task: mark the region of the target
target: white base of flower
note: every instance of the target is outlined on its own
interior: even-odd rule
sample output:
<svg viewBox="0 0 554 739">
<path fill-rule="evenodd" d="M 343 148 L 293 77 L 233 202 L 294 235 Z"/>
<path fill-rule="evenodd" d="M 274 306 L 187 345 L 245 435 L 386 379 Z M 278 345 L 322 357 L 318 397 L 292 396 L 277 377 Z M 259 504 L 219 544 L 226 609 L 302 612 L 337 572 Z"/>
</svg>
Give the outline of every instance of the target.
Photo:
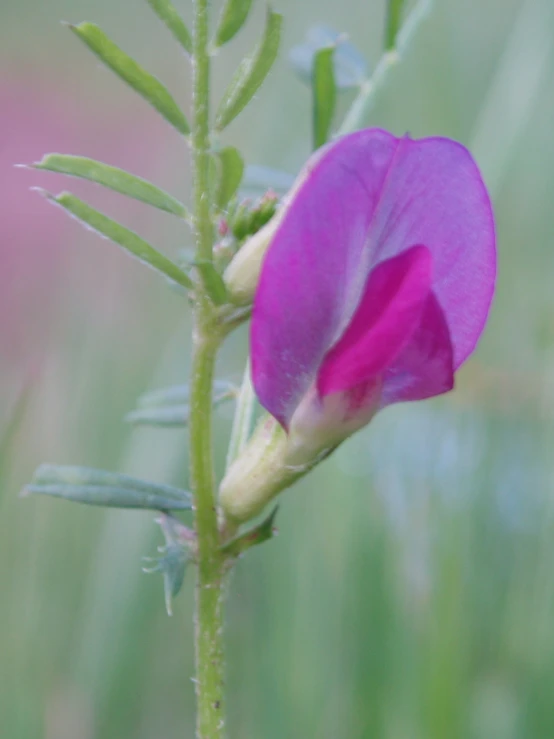
<svg viewBox="0 0 554 739">
<path fill-rule="evenodd" d="M 230 467 L 220 486 L 219 503 L 229 521 L 236 524 L 243 523 L 257 516 L 274 497 L 310 470 L 325 454 L 319 454 L 307 463 L 299 464 L 288 463 L 287 456 L 290 446 L 290 438 L 273 417 L 266 415 L 259 423 L 248 445 L 240 456 Z"/>
</svg>

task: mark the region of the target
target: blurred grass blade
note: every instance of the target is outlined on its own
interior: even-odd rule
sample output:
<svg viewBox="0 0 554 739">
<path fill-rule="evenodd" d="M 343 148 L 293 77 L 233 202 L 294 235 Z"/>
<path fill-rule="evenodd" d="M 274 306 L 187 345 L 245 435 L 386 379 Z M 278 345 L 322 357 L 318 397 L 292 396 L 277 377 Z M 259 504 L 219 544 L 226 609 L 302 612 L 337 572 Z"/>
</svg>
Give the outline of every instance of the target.
<svg viewBox="0 0 554 739">
<path fill-rule="evenodd" d="M 235 147 L 227 146 L 216 154 L 219 166 L 218 179 L 216 194 L 216 204 L 219 209 L 223 210 L 236 193 L 241 183 L 244 171 L 244 163 L 241 155 Z"/>
<path fill-rule="evenodd" d="M 89 158 L 70 155 L 65 155 L 53 153 L 47 155 L 39 162 L 33 164 L 33 168 L 65 174 L 91 181 L 167 212 L 183 218 L 187 217 L 186 207 L 172 196 L 146 180 L 120 169 Z"/>
<path fill-rule="evenodd" d="M 137 406 L 142 408 L 171 405 L 188 402 L 190 395 L 190 385 L 184 384 L 159 389 L 146 393 L 138 398 Z M 215 380 L 214 385 L 214 398 L 213 402 L 215 406 L 226 400 L 236 398 L 237 394 L 237 387 L 230 382 L 225 380 Z"/>
<path fill-rule="evenodd" d="M 188 121 L 169 92 L 155 77 L 150 74 L 109 39 L 103 31 L 95 24 L 85 22 L 76 26 L 70 25 L 70 29 L 111 69 L 146 100 L 173 126 L 182 134 L 186 135 L 191 132 Z"/>
<path fill-rule="evenodd" d="M 275 518 L 278 511 L 278 506 L 275 506 L 269 515 L 259 524 L 248 531 L 232 540 L 222 547 L 221 550 L 224 554 L 235 557 L 239 556 L 252 547 L 263 543 L 274 537 L 277 533 L 274 524 Z"/>
<path fill-rule="evenodd" d="M 205 288 L 210 298 L 215 305 L 222 305 L 229 302 L 228 292 L 223 278 L 211 262 L 201 260 L 193 262 L 193 266 L 197 269 L 201 276 Z"/>
<path fill-rule="evenodd" d="M 182 46 L 188 54 L 192 54 L 192 39 L 191 35 L 176 9 L 169 0 L 147 0 L 152 9 L 158 17 L 167 27 L 176 39 Z"/>
<path fill-rule="evenodd" d="M 251 9 L 252 4 L 252 0 L 227 0 L 222 10 L 215 37 L 215 46 L 221 46 L 231 40 L 241 28 L 245 22 Z"/>
<path fill-rule="evenodd" d="M 394 49 L 396 44 L 397 35 L 401 27 L 402 21 L 402 13 L 405 0 L 388 0 L 387 7 L 385 34 L 385 50 L 390 51 Z"/>
<path fill-rule="evenodd" d="M 181 385 L 158 390 L 140 397 L 137 402 L 137 408 L 126 416 L 125 420 L 133 424 L 171 428 L 188 426 L 190 410 L 188 403 L 189 397 L 189 385 Z M 236 388 L 229 383 L 217 380 L 214 384 L 213 408 L 217 407 L 225 402 L 236 398 L 237 392 Z"/>
<path fill-rule="evenodd" d="M 63 192 L 56 196 L 41 190 L 39 190 L 47 199 L 61 207 L 89 228 L 119 245 L 142 262 L 153 268 L 171 280 L 186 288 L 192 288 L 192 280 L 175 264 L 136 234 L 125 227 L 92 208 L 84 202 L 69 193 Z"/>
<path fill-rule="evenodd" d="M 395 46 L 384 53 L 370 78 L 362 83 L 359 93 L 349 109 L 339 130 L 337 135 L 344 135 L 363 128 L 367 123 L 375 97 L 376 92 L 382 87 L 390 72 L 399 62 L 403 57 L 411 40 L 432 7 L 432 0 L 418 0 L 395 37 Z"/>
<path fill-rule="evenodd" d="M 264 35 L 260 43 L 249 57 L 244 59 L 237 70 L 222 99 L 216 115 L 216 128 L 221 131 L 239 114 L 250 101 L 265 80 L 277 56 L 280 44 L 282 21 L 282 16 L 268 9 Z"/>
<path fill-rule="evenodd" d="M 11 460 L 11 452 L 17 440 L 21 428 L 27 412 L 32 392 L 31 378 L 29 378 L 17 393 L 12 406 L 7 413 L 3 421 L 0 431 L 0 481 L 3 481 L 4 475 L 9 468 Z M 2 496 L 2 492 L 0 489 L 0 500 Z"/>
<path fill-rule="evenodd" d="M 328 140 L 336 106 L 336 95 L 337 91 L 334 72 L 334 60 L 335 46 L 321 49 L 314 55 L 312 73 L 312 109 L 313 145 L 314 151 L 324 145 Z"/>
<path fill-rule="evenodd" d="M 418 0 L 407 16 L 404 22 L 401 26 L 396 36 L 395 45 L 397 52 L 402 56 L 423 21 L 431 11 L 433 0 Z"/>
<path fill-rule="evenodd" d="M 96 506 L 161 510 L 191 510 L 192 504 L 190 493 L 171 486 L 153 483 L 122 474 L 84 467 L 51 465 L 45 464 L 37 469 L 31 483 L 23 489 L 22 494 L 42 494 Z"/>
</svg>

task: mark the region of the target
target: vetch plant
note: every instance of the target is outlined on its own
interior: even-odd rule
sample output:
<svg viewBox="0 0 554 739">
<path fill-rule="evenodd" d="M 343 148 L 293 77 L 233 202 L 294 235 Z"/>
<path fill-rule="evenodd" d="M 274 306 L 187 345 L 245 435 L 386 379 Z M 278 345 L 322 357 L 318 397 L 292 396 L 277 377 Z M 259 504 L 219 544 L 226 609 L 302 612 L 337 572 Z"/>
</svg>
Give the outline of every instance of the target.
<svg viewBox="0 0 554 739">
<path fill-rule="evenodd" d="M 264 194 L 255 201 L 242 199 L 241 190 L 249 178 L 240 151 L 220 143 L 225 129 L 253 99 L 280 51 L 282 16 L 269 8 L 261 41 L 238 68 L 214 113 L 210 108 L 210 72 L 221 47 L 235 37 L 250 13 L 252 0 L 228 0 L 212 30 L 209 0 L 195 0 L 192 33 L 168 0 L 148 0 L 152 8 L 183 47 L 192 64 L 193 107 L 186 116 L 169 91 L 93 24 L 69 27 L 109 68 L 147 100 L 182 136 L 193 152 L 193 204 L 189 207 L 155 185 L 125 171 L 82 157 L 50 153 L 35 167 L 89 180 L 169 213 L 194 230 L 195 256 L 187 262 L 171 259 L 138 235 L 69 193 L 44 194 L 52 202 L 147 264 L 183 291 L 194 315 L 191 380 L 186 384 L 149 392 L 127 418 L 134 424 L 188 427 L 191 492 L 110 472 L 79 467 L 40 466 L 25 493 L 52 495 L 87 504 L 156 510 L 166 544 L 147 570 L 163 574 L 168 612 L 190 563 L 196 567 L 196 650 L 197 738 L 218 739 L 225 735 L 224 593 L 228 573 L 239 555 L 272 538 L 276 507 L 262 522 L 241 530 L 274 496 L 310 470 L 387 404 L 424 399 L 452 390 L 455 372 L 472 352 L 485 325 L 495 281 L 495 238 L 490 201 L 476 165 L 464 146 L 443 138 L 412 139 L 365 127 L 374 92 L 400 57 L 429 3 L 421 1 L 401 25 L 403 1 L 389 0 L 384 56 L 369 79 L 363 57 L 339 34 L 321 29 L 291 55 L 300 76 L 311 85 L 313 154 L 288 191 L 282 192 L 287 175 L 266 171 Z M 241 389 L 213 377 L 217 352 L 227 334 L 250 318 L 251 349 Z M 216 482 L 213 463 L 212 408 L 228 400 L 236 404 L 224 479 Z M 330 144 L 339 93 L 353 88 L 358 92 L 346 117 Z M 266 411 L 252 434 L 256 396 Z M 194 511 L 194 525 L 190 529 L 174 512 Z"/>
</svg>

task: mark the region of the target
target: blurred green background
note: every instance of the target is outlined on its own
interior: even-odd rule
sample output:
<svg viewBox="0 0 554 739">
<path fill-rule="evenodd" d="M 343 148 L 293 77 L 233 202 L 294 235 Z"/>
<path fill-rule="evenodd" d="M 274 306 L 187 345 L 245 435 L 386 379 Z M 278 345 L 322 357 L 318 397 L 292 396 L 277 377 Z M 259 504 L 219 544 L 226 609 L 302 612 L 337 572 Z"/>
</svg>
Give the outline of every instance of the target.
<svg viewBox="0 0 554 739">
<path fill-rule="evenodd" d="M 447 0 L 438 3 L 376 101 L 371 121 L 398 134 L 453 136 L 472 148 L 496 203 L 500 264 L 498 290 L 491 319 L 478 351 L 460 374 L 457 391 L 441 400 L 389 409 L 282 499 L 278 537 L 240 562 L 233 577 L 228 616 L 230 737 L 244 739 L 539 739 L 554 738 L 554 220 L 554 7 L 551 0 Z M 69 187 L 174 255 L 189 243 L 190 234 L 168 218 L 87 185 L 11 167 L 51 151 L 85 154 L 123 166 L 186 198 L 190 188 L 189 159 L 177 134 L 98 62 L 58 21 L 93 20 L 168 85 L 187 107 L 191 82 L 187 63 L 167 32 L 141 0 L 4 0 L 0 8 L 0 479 L 0 736 L 4 739 L 174 739 L 194 736 L 191 576 L 170 620 L 164 612 L 161 578 L 141 574 L 141 556 L 153 554 L 162 541 L 150 514 L 97 511 L 49 499 L 18 499 L 17 492 L 42 460 L 97 466 L 187 485 L 186 434 L 179 431 L 130 430 L 121 420 L 140 391 L 187 377 L 190 324 L 186 302 L 149 272 L 45 203 L 29 186 Z M 309 94 L 291 72 L 285 52 L 254 104 L 230 127 L 225 140 L 241 148 L 247 162 L 297 170 L 309 153 Z M 347 33 L 374 65 L 380 53 L 385 3 L 377 0 L 278 0 L 286 19 L 284 51 L 301 41 L 311 24 L 324 23 Z M 215 97 L 221 93 L 232 69 L 260 33 L 263 10 L 260 2 L 247 27 L 215 62 Z M 247 346 L 245 330 L 230 339 L 222 352 L 220 375 L 239 378 Z M 218 465 L 222 467 L 230 423 L 228 411 L 217 414 Z M 190 0 L 176 3 L 190 19 Z"/>
</svg>

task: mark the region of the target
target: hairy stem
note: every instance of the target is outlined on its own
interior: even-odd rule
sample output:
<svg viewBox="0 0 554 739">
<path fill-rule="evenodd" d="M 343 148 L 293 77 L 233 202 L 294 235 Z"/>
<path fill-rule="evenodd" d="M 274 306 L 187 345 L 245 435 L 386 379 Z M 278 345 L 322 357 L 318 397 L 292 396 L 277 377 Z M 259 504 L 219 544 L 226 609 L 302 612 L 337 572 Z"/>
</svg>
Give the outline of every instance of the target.
<svg viewBox="0 0 554 739">
<path fill-rule="evenodd" d="M 194 190 L 194 218 L 196 237 L 196 260 L 212 261 L 213 227 L 211 216 L 211 194 L 209 184 L 209 103 L 210 59 L 207 48 L 208 40 L 208 20 L 209 0 L 196 0 L 194 14 L 193 63 L 193 129 L 192 134 Z"/>
<path fill-rule="evenodd" d="M 212 454 L 211 408 L 214 363 L 218 342 L 217 334 L 209 330 L 210 324 L 202 314 L 206 307 L 199 306 L 197 310 L 195 343 L 193 360 L 191 393 L 190 434 L 191 479 L 195 497 L 198 570 L 196 600 L 196 677 L 197 707 L 197 739 L 219 739 L 224 736 L 224 697 L 223 594 L 224 564 L 223 557 L 219 550 L 219 541 Z"/>
<path fill-rule="evenodd" d="M 196 644 L 197 739 L 222 739 L 224 735 L 224 699 L 223 594 L 224 560 L 220 551 L 213 466 L 212 415 L 212 391 L 215 359 L 220 337 L 214 309 L 202 286 L 198 284 L 195 305 L 192 375 L 191 379 L 190 442 L 191 483 L 195 499 L 195 525 L 197 538 Z M 194 223 L 197 261 L 211 260 L 213 243 L 212 205 L 209 184 L 209 84 L 210 63 L 207 49 L 209 0 L 196 0 L 194 12 L 193 61 L 193 132 Z"/>
</svg>

